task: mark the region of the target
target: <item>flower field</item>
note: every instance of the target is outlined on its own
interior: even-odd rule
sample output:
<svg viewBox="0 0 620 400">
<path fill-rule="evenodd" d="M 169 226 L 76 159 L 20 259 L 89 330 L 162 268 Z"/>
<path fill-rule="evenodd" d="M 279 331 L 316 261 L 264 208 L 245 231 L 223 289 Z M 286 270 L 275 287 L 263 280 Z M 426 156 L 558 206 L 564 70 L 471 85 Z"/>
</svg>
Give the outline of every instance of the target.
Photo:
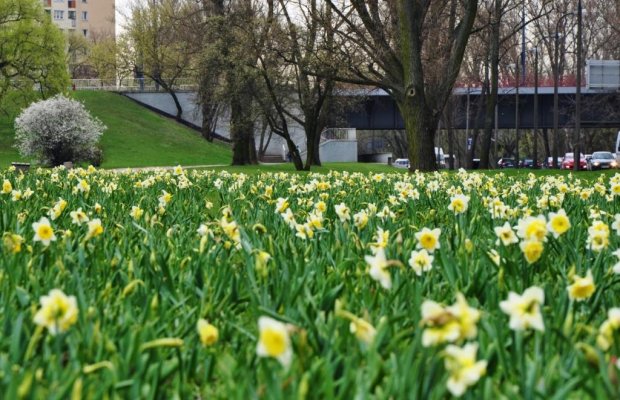
<svg viewBox="0 0 620 400">
<path fill-rule="evenodd" d="M 620 192 L 620 175 L 580 181 L 579 176 L 515 177 L 471 173 L 393 174 L 328 173 L 307 175 L 268 173 L 253 176 L 223 172 L 182 170 L 116 173 L 89 169 L 36 170 L 24 175 L 8 169 L 0 173 L 0 398 L 32 398 L 164 398 L 283 398 L 394 398 L 547 399 L 620 398 Z"/>
</svg>

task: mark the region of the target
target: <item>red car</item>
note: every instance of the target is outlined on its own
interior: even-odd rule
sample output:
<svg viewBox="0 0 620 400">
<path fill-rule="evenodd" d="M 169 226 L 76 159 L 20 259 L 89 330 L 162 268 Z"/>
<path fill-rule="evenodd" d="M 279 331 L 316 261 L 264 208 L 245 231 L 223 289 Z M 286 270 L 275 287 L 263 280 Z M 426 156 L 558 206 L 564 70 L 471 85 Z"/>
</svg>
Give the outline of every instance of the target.
<svg viewBox="0 0 620 400">
<path fill-rule="evenodd" d="M 572 170 L 574 167 L 574 157 L 573 153 L 566 153 L 562 162 L 561 167 L 563 169 Z M 587 168 L 587 163 L 584 155 L 582 154 L 580 158 L 579 167 L 580 170 L 586 170 Z"/>
</svg>

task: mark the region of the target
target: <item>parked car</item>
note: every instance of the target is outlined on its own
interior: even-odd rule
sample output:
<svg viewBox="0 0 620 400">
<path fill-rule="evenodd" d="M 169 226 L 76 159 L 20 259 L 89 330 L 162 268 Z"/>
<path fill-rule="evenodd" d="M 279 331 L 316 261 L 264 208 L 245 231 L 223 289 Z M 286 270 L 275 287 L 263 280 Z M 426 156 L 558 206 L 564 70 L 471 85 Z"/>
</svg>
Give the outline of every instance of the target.
<svg viewBox="0 0 620 400">
<path fill-rule="evenodd" d="M 593 170 L 608 169 L 617 168 L 618 166 L 616 159 L 613 153 L 605 151 L 598 151 L 592 153 L 591 157 L 587 161 L 587 166 L 588 170 Z"/>
<path fill-rule="evenodd" d="M 520 168 L 540 168 L 541 166 L 540 162 L 539 162 L 535 164 L 533 159 L 529 159 L 525 158 L 527 159 L 522 159 L 519 164 Z"/>
<path fill-rule="evenodd" d="M 404 168 L 408 169 L 410 165 L 409 160 L 405 158 L 398 158 L 400 159 L 396 159 L 393 163 L 393 166 L 397 168 Z"/>
<path fill-rule="evenodd" d="M 543 164 L 543 168 L 550 169 L 548 168 L 553 168 L 553 157 L 550 157 L 546 158 Z M 563 157 L 558 157 L 557 160 L 557 165 L 560 169 L 563 161 Z"/>
<path fill-rule="evenodd" d="M 569 170 L 573 169 L 575 160 L 574 159 L 574 155 L 571 151 L 571 153 L 566 153 L 562 162 L 561 167 L 562 169 L 566 169 Z M 587 168 L 587 163 L 584 155 L 580 153 L 579 168 L 581 170 L 586 170 Z"/>
<path fill-rule="evenodd" d="M 514 158 L 509 158 L 503 157 L 502 159 L 501 157 L 497 164 L 498 168 L 514 168 L 516 165 Z"/>
</svg>

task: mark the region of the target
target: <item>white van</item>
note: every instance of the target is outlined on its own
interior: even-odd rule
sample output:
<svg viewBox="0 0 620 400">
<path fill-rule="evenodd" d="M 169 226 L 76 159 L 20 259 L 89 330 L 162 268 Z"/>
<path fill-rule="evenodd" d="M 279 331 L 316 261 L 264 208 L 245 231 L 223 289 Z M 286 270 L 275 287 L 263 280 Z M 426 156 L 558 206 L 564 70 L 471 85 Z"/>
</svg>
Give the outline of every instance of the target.
<svg viewBox="0 0 620 400">
<path fill-rule="evenodd" d="M 446 164 L 445 155 L 443 149 L 440 147 L 436 147 L 434 148 L 435 152 L 436 160 L 438 168 L 442 169 L 446 168 Z"/>
<path fill-rule="evenodd" d="M 616 145 L 613 153 L 616 157 L 616 159 L 619 163 L 620 161 L 620 131 L 618 131 L 616 143 Z"/>
</svg>

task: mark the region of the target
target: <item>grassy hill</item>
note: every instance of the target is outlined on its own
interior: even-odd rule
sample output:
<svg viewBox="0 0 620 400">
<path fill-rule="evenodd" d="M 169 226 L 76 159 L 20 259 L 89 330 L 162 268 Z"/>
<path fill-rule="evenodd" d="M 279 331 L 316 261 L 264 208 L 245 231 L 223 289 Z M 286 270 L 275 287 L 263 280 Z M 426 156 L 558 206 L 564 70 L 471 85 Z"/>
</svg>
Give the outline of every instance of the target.
<svg viewBox="0 0 620 400">
<path fill-rule="evenodd" d="M 74 91 L 74 97 L 83 102 L 88 110 L 108 127 L 101 139 L 104 155 L 103 168 L 182 165 L 228 164 L 232 161 L 230 148 L 224 145 L 210 143 L 201 138 L 195 131 L 144 108 L 124 97 L 114 93 L 90 91 Z M 0 168 L 7 167 L 12 161 L 24 161 L 13 147 L 14 136 L 13 125 L 13 117 L 0 115 Z"/>
</svg>

